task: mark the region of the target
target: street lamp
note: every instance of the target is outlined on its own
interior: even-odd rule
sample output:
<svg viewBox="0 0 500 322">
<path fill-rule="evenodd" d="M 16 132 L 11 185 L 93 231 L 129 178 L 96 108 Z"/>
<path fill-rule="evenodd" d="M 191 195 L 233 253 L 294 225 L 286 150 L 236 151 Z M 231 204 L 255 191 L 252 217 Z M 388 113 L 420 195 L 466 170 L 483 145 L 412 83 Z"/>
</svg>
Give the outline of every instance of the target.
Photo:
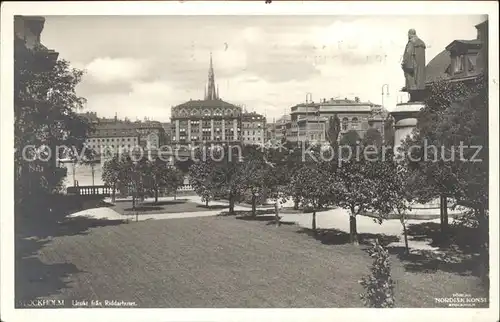
<svg viewBox="0 0 500 322">
<path fill-rule="evenodd" d="M 309 135 L 308 137 L 309 132 L 308 121 L 308 104 L 312 102 L 312 93 L 308 93 L 310 92 L 306 93 L 306 141 L 308 141 Z"/>
<path fill-rule="evenodd" d="M 384 107 L 384 97 L 385 95 L 389 96 L 389 84 L 383 84 L 382 87 L 382 107 Z M 385 94 L 384 92 L 384 88 L 386 89 Z"/>
</svg>

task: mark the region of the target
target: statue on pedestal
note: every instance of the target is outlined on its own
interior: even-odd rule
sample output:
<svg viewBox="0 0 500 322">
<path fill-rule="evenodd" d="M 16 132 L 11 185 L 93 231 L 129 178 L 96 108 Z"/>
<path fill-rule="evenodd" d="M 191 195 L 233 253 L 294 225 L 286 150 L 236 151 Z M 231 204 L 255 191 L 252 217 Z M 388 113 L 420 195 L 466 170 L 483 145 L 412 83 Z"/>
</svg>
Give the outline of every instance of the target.
<svg viewBox="0 0 500 322">
<path fill-rule="evenodd" d="M 426 45 L 416 34 L 416 32 L 413 28 L 408 31 L 408 39 L 403 56 L 402 67 L 405 77 L 405 88 L 402 90 L 410 93 L 410 102 L 420 101 L 424 98 L 425 82 L 425 53 Z"/>
</svg>

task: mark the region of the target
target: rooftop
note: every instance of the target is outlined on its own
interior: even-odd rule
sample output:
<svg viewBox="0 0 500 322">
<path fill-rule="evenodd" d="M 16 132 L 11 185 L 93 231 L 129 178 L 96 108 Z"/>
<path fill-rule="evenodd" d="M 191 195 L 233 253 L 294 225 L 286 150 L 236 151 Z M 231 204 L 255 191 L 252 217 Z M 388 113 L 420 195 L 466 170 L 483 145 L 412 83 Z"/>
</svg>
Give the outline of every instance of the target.
<svg viewBox="0 0 500 322">
<path fill-rule="evenodd" d="M 233 108 L 237 108 L 241 109 L 241 108 L 233 104 L 226 102 L 221 99 L 216 99 L 218 100 L 190 100 L 186 102 L 173 107 L 174 111 L 175 109 L 186 108 L 227 108 L 225 107 Z"/>
<path fill-rule="evenodd" d="M 481 49 L 484 44 L 479 33 L 476 39 L 468 40 L 454 40 L 441 52 L 432 59 L 425 67 L 426 79 L 427 84 L 443 80 L 459 80 L 478 77 L 477 76 L 483 72 L 485 61 L 485 53 L 483 53 Z M 468 55 L 476 55 L 474 69 L 467 71 L 466 75 L 454 76 L 449 72 L 452 62 L 451 53 L 457 50 L 463 51 L 471 50 Z M 487 27 L 488 20 L 486 20 L 475 26 L 478 29 Z"/>
</svg>

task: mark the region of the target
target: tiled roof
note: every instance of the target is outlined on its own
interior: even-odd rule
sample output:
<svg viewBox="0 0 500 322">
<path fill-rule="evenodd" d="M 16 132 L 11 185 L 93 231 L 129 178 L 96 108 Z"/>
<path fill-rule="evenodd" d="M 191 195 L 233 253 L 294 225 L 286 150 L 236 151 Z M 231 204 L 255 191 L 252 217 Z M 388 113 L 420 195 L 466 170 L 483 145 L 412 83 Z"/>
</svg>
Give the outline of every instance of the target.
<svg viewBox="0 0 500 322">
<path fill-rule="evenodd" d="M 475 47 L 480 48 L 482 44 L 481 40 L 477 39 L 472 39 L 474 40 L 455 40 L 446 47 L 447 50 L 449 50 L 453 47 L 458 44 L 465 45 L 469 47 Z"/>
<path fill-rule="evenodd" d="M 99 130 L 88 134 L 89 139 L 90 138 L 94 138 L 121 137 L 136 137 L 140 135 L 135 131 L 133 130 L 127 130 L 115 132 L 113 131 L 103 130 Z"/>
<path fill-rule="evenodd" d="M 265 117 L 262 115 L 255 112 L 251 112 L 253 113 L 244 113 L 241 115 L 242 119 L 242 121 L 250 121 L 254 120 L 256 121 L 261 120 L 265 120 Z"/>
<path fill-rule="evenodd" d="M 178 105 L 174 107 L 174 109 L 181 108 L 187 108 L 185 107 L 192 108 L 227 108 L 225 107 L 234 108 L 239 108 L 239 107 L 233 104 L 224 101 L 220 99 L 218 100 L 191 100 L 184 103 Z"/>
</svg>

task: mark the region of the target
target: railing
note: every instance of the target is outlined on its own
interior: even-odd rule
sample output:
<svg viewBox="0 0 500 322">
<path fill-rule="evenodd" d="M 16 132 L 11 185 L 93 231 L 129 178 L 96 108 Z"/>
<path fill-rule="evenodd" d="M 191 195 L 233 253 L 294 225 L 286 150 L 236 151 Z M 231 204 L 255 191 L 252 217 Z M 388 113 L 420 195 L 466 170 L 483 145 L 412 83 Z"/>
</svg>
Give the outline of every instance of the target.
<svg viewBox="0 0 500 322">
<path fill-rule="evenodd" d="M 99 196 L 110 196 L 112 193 L 112 188 L 108 186 L 77 186 L 73 187 L 68 187 L 67 190 L 68 195 L 69 194 L 84 195 L 90 196 L 88 195 Z"/>
<path fill-rule="evenodd" d="M 192 191 L 194 190 L 192 186 L 189 184 L 186 184 L 179 186 L 177 190 L 178 191 Z"/>
</svg>

